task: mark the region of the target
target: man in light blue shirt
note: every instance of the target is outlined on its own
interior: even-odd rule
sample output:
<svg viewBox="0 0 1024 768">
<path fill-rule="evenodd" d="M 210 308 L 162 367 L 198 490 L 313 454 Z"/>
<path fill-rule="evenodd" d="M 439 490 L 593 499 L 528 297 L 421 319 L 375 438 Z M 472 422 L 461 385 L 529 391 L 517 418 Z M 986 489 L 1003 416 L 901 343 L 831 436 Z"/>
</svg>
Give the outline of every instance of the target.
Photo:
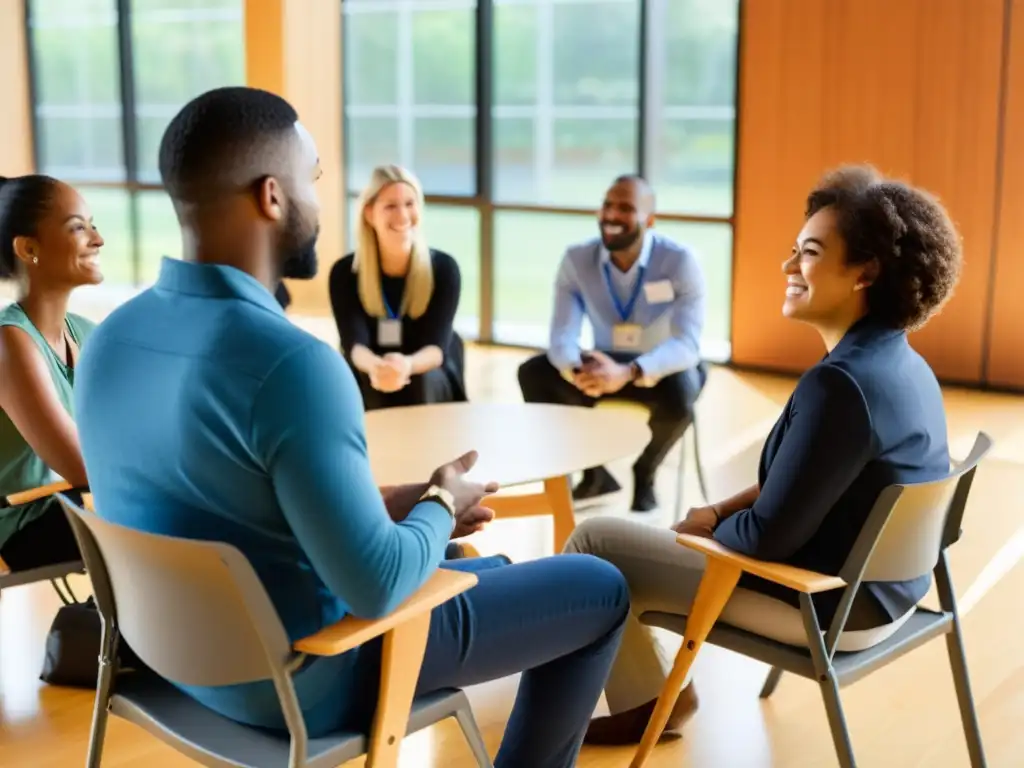
<svg viewBox="0 0 1024 768">
<path fill-rule="evenodd" d="M 120 307 L 97 328 L 78 364 L 76 400 L 81 447 L 98 514 L 115 523 L 158 534 L 226 542 L 250 560 L 293 641 L 350 614 L 370 618 L 386 615 L 423 584 L 442 562 L 450 538 L 464 536 L 494 515 L 480 504 L 494 488 L 465 480 L 474 454 L 440 468 L 424 483 L 378 490 L 368 459 L 362 402 L 352 371 L 338 352 L 288 321 L 273 293 L 282 276 L 306 280 L 315 274 L 319 208 L 314 183 L 321 174 L 315 144 L 290 105 L 275 95 L 251 88 L 224 88 L 196 97 L 170 123 L 161 144 L 158 166 L 182 227 L 184 260 L 165 259 L 156 285 Z M 614 657 L 628 611 L 628 590 L 619 569 L 596 557 L 562 555 L 514 565 L 487 557 L 446 562 L 444 566 L 479 572 L 478 585 L 434 609 L 417 693 L 465 686 L 522 672 L 522 684 L 495 766 L 572 767 Z M 309 659 L 293 677 L 309 736 L 369 728 L 379 685 L 381 642 L 372 641 L 339 656 Z M 212 710 L 252 726 L 280 730 L 285 723 L 271 679 L 222 687 L 178 686 Z"/>
<path fill-rule="evenodd" d="M 630 175 L 617 178 L 607 192 L 599 215 L 600 236 L 567 249 L 558 270 L 548 351 L 525 362 L 518 371 L 520 385 L 525 401 L 592 406 L 605 397 L 635 401 L 650 407 L 651 441 L 634 466 L 633 512 L 647 512 L 658 506 L 654 491 L 655 473 L 672 446 L 682 437 L 692 420 L 692 408 L 707 378 L 700 356 L 700 339 L 705 317 L 705 281 L 692 251 L 653 230 L 655 203 L 653 191 L 644 179 Z M 603 466 L 588 469 L 572 494 L 578 503 L 621 490 L 618 482 Z M 580 348 L 580 334 L 585 316 L 594 330 L 595 350 L 585 351 Z"/>
</svg>

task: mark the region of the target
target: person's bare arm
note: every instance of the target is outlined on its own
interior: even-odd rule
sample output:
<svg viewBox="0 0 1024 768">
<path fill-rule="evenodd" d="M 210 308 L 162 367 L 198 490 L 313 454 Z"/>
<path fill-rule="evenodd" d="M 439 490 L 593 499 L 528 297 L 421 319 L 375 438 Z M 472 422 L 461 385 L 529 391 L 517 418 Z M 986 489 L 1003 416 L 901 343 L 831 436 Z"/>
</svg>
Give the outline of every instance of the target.
<svg viewBox="0 0 1024 768">
<path fill-rule="evenodd" d="M 25 331 L 13 326 L 0 327 L 0 406 L 38 456 L 57 474 L 76 487 L 88 485 L 76 427 L 73 420 L 61 403 L 42 354 L 32 339 Z"/>
</svg>

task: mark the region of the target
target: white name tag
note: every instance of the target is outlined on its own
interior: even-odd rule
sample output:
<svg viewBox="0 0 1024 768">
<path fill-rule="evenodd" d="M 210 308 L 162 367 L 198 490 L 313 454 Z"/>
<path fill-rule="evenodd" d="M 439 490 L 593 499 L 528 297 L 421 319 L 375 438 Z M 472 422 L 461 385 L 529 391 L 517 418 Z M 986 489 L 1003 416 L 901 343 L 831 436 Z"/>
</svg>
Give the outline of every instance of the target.
<svg viewBox="0 0 1024 768">
<path fill-rule="evenodd" d="M 644 284 L 645 297 L 648 303 L 653 304 L 658 304 L 670 302 L 674 299 L 674 291 L 670 280 L 659 280 L 661 281 L 648 282 Z"/>
<path fill-rule="evenodd" d="M 642 327 L 637 324 L 623 324 L 616 324 L 613 328 L 613 351 L 627 352 L 639 350 L 642 339 Z"/>
<path fill-rule="evenodd" d="M 402 343 L 402 329 L 401 320 L 395 319 L 382 318 L 378 320 L 378 344 L 383 347 L 401 347 Z"/>
</svg>

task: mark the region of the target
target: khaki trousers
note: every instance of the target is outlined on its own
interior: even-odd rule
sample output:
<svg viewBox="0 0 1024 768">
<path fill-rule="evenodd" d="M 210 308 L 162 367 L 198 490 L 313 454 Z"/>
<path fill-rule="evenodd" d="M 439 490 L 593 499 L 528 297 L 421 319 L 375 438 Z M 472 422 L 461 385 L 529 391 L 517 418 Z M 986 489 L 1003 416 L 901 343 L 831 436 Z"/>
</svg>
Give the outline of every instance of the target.
<svg viewBox="0 0 1024 768">
<path fill-rule="evenodd" d="M 658 697 L 675 659 L 659 645 L 651 629 L 638 621 L 643 612 L 652 611 L 688 615 L 705 567 L 705 556 L 678 544 L 675 533 L 669 529 L 613 517 L 598 517 L 585 521 L 576 528 L 566 545 L 565 552 L 592 554 L 614 564 L 626 578 L 630 591 L 631 606 L 620 648 L 605 688 L 606 701 L 612 714 L 631 709 Z M 806 647 L 806 635 L 799 608 L 747 589 L 737 588 L 720 617 L 723 622 L 790 645 Z M 843 632 L 838 646 L 840 650 L 860 650 L 874 645 L 892 635 L 913 612 L 898 620 L 875 628 Z M 849 624 L 864 627 L 864 622 L 851 615 Z"/>
</svg>

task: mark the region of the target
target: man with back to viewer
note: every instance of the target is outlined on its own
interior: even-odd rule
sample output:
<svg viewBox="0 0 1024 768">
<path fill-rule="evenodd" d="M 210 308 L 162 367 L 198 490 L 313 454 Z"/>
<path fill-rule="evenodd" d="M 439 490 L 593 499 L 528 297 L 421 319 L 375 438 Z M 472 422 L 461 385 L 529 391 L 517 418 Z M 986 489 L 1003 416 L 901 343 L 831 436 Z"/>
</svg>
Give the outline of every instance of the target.
<svg viewBox="0 0 1024 768">
<path fill-rule="evenodd" d="M 707 378 L 700 356 L 700 339 L 705 317 L 705 283 L 695 256 L 689 249 L 654 231 L 655 196 L 647 181 L 635 175 L 619 176 L 607 191 L 599 215 L 600 237 L 567 248 L 557 273 L 549 349 L 524 363 L 517 374 L 525 401 L 592 406 L 605 397 L 633 401 L 649 406 L 652 439 L 633 467 L 634 481 L 632 511 L 645 512 L 657 508 L 654 484 L 657 468 L 691 423 L 693 406 Z M 591 500 L 621 490 L 618 482 L 603 466 L 587 469 L 572 495 L 577 502 Z M 582 352 L 579 338 L 584 315 L 594 328 L 595 351 Z"/>
<path fill-rule="evenodd" d="M 116 523 L 154 533 L 227 542 L 250 560 L 293 642 L 349 614 L 370 618 L 388 614 L 426 580 L 442 560 L 449 538 L 467 535 L 494 515 L 480 504 L 495 488 L 466 480 L 476 456 L 471 453 L 437 469 L 429 482 L 382 491 L 376 487 L 367 454 L 362 401 L 350 368 L 336 350 L 289 322 L 272 292 L 282 276 L 307 280 L 315 274 L 319 206 L 314 184 L 321 173 L 315 144 L 287 101 L 252 88 L 222 88 L 196 97 L 172 120 L 161 142 L 159 168 L 182 228 L 184 260 L 164 259 L 157 284 L 114 311 L 97 329 L 78 365 L 76 402 L 83 455 L 98 514 Z M 593 556 L 560 555 L 520 564 L 487 567 L 494 559 L 456 561 L 445 566 L 478 572 L 479 584 L 433 610 L 417 695 L 524 673 L 495 766 L 572 767 L 618 647 L 628 608 L 628 591 L 619 569 Z M 293 678 L 310 738 L 343 729 L 368 730 L 378 694 L 381 644 L 380 638 L 339 656 L 308 659 Z M 188 694 L 226 717 L 257 727 L 282 730 L 285 724 L 273 683 L 269 680 L 217 688 L 178 685 Z"/>
</svg>

